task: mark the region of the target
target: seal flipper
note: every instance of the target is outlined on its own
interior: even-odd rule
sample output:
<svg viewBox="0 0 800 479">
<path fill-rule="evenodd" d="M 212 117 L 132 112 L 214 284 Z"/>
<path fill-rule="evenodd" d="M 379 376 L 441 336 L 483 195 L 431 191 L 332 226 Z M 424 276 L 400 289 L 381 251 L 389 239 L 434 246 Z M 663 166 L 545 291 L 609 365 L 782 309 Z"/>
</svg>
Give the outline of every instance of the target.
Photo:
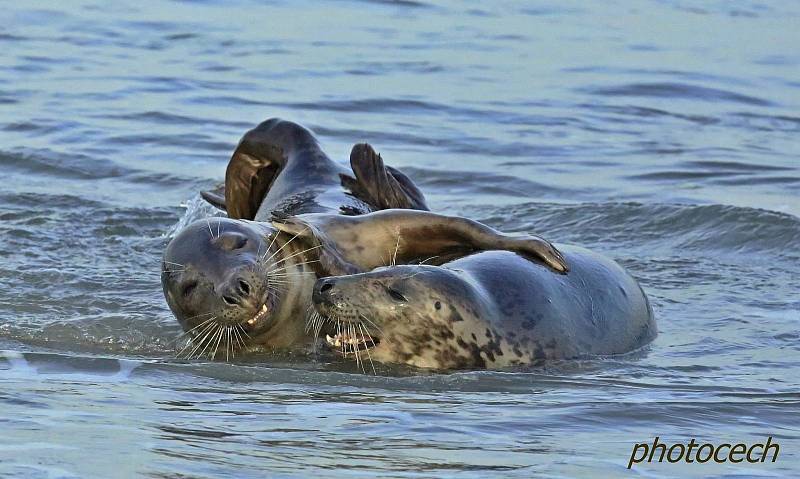
<svg viewBox="0 0 800 479">
<path fill-rule="evenodd" d="M 283 150 L 275 144 L 273 129 L 281 120 L 273 119 L 262 123 L 244 135 L 233 154 L 226 171 L 224 191 L 226 211 L 231 219 L 254 219 L 259 207 L 272 183 L 286 162 Z"/>
<path fill-rule="evenodd" d="M 272 225 L 281 232 L 291 235 L 304 241 L 306 249 L 309 253 L 306 260 L 319 277 L 338 276 L 355 274 L 364 272 L 354 265 L 348 262 L 340 255 L 338 250 L 329 243 L 324 235 L 320 234 L 315 226 L 295 216 L 291 216 L 281 212 L 273 211 L 271 221 Z"/>
<path fill-rule="evenodd" d="M 224 183 L 213 190 L 205 191 L 200 192 L 201 197 L 209 203 L 220 210 L 227 211 L 225 200 L 225 187 Z"/>
<path fill-rule="evenodd" d="M 409 209 L 429 211 L 423 194 L 407 176 L 398 170 L 385 165 L 380 155 L 367 143 L 353 145 L 350 157 L 351 166 L 356 178 L 341 174 L 342 186 L 349 190 L 355 196 L 378 209 Z"/>
</svg>

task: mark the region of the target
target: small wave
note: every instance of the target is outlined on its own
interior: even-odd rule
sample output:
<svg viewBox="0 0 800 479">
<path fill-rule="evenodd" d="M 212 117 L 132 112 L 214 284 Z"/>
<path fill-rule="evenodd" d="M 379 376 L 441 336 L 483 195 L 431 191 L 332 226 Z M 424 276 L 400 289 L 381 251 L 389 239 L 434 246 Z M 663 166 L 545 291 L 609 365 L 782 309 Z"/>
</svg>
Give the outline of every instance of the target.
<svg viewBox="0 0 800 479">
<path fill-rule="evenodd" d="M 760 209 L 722 205 L 690 205 L 622 203 L 540 204 L 505 205 L 502 209 L 482 206 L 466 214 L 508 231 L 527 231 L 538 232 L 561 241 L 580 243 L 590 247 L 601 245 L 606 248 L 653 252 L 657 250 L 672 254 L 676 251 L 691 251 L 740 254 L 748 252 L 796 258 L 800 257 L 800 218 L 787 214 Z"/>
<path fill-rule="evenodd" d="M 122 178 L 133 183 L 147 183 L 155 185 L 159 184 L 169 186 L 202 185 L 197 178 L 189 178 L 172 174 L 159 173 L 131 168 L 106 159 L 74 153 L 66 154 L 49 150 L 29 151 L 9 152 L 0 151 L 0 167 L 15 170 L 33 175 L 44 175 L 62 180 L 66 179 L 75 180 L 90 180 Z M 232 149 L 227 143 L 223 148 L 228 151 Z M 222 150 L 223 146 L 217 145 L 218 149 Z"/>
<path fill-rule="evenodd" d="M 607 87 L 585 88 L 580 91 L 591 94 L 605 96 L 627 96 L 640 97 L 673 98 L 701 101 L 738 103 L 755 106 L 772 106 L 773 103 L 764 99 L 720 89 L 693 85 L 682 83 L 665 83 L 634 83 L 623 85 Z"/>
<path fill-rule="evenodd" d="M 41 151 L 11 152 L 0 152 L 0 166 L 40 174 L 77 179 L 97 179 L 118 177 L 133 173 L 134 171 L 111 161 L 79 154 L 72 154 L 66 155 L 50 150 L 39 150 Z"/>
</svg>

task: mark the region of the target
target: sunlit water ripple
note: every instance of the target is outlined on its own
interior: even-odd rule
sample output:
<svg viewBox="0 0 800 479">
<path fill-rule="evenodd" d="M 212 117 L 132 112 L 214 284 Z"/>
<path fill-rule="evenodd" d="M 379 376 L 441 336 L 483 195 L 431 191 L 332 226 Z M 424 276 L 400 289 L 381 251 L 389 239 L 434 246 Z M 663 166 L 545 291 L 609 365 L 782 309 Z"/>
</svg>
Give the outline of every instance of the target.
<svg viewBox="0 0 800 479">
<path fill-rule="evenodd" d="M 148 3 L 140 6 L 86 2 L 7 5 L 0 15 L 0 236 L 0 416 L 5 440 L 0 443 L 0 477 L 263 477 L 269 473 L 288 476 L 421 477 L 577 477 L 796 476 L 800 473 L 798 420 L 800 387 L 800 162 L 800 64 L 797 4 L 706 1 L 553 2 L 533 7 L 524 2 L 344 1 Z M 178 328 L 164 303 L 159 284 L 159 259 L 170 234 L 190 220 L 215 214 L 196 195 L 222 178 L 227 159 L 244 130 L 271 116 L 283 116 L 313 128 L 332 157 L 344 159 L 355 141 L 369 141 L 420 185 L 434 210 L 472 217 L 507 231 L 534 231 L 554 240 L 581 244 L 614 257 L 639 279 L 654 303 L 661 334 L 650 347 L 627 358 L 556 363 L 526 371 L 431 374 L 386 367 L 374 378 L 322 356 L 249 357 L 230 364 L 174 360 Z M 771 434 L 783 446 L 778 463 L 747 465 L 651 464 L 625 470 L 632 445 L 657 436 L 669 441 L 756 442 Z"/>
</svg>

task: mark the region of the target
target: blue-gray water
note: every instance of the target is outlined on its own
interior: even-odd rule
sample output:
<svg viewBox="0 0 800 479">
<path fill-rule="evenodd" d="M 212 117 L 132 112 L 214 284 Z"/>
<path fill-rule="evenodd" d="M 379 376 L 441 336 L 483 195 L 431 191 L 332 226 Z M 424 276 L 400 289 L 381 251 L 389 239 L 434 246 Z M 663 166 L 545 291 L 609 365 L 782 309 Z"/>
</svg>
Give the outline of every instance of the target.
<svg viewBox="0 0 800 479">
<path fill-rule="evenodd" d="M 578 477 L 795 476 L 800 475 L 800 199 L 800 6 L 795 2 L 712 1 L 536 2 L 321 1 L 263 2 L 206 0 L 194 2 L 6 2 L 0 14 L 0 353 L 0 476 L 35 478 L 78 477 L 263 477 L 271 474 L 302 477 Z M 470 216 L 506 230 L 536 232 L 556 241 L 582 244 L 615 258 L 638 277 L 653 301 L 661 333 L 649 349 L 635 357 L 556 364 L 526 372 L 367 376 L 308 357 L 252 358 L 231 364 L 174 360 L 178 331 L 159 290 L 159 256 L 176 223 L 211 213 L 193 201 L 198 190 L 216 184 L 241 133 L 270 116 L 282 116 L 313 128 L 332 157 L 345 159 L 353 142 L 371 141 L 391 165 L 403 167 L 427 194 L 433 210 Z M 651 464 L 625 469 L 632 446 L 658 435 L 665 441 L 758 442 L 771 435 L 782 447 L 778 462 L 752 465 Z"/>
</svg>

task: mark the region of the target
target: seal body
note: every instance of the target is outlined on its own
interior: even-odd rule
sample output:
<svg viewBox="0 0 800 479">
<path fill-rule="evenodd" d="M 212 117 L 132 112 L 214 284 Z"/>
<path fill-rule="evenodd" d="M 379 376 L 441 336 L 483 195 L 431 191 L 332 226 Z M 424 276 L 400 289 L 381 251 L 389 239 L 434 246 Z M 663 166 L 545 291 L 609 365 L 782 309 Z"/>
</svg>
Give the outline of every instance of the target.
<svg viewBox="0 0 800 479">
<path fill-rule="evenodd" d="M 307 213 L 338 213 L 359 214 L 386 208 L 403 208 L 428 210 L 424 197 L 417 187 L 401 172 L 384 164 L 382 158 L 367 144 L 356 144 L 351 152 L 349 169 L 331 160 L 324 152 L 311 131 L 293 122 L 273 118 L 263 122 L 242 137 L 228 164 L 223 191 L 203 192 L 204 199 L 227 211 L 229 218 L 267 221 L 273 212 L 288 215 Z"/>
<path fill-rule="evenodd" d="M 658 334 L 651 306 L 641 287 L 625 270 L 612 260 L 577 246 L 557 245 L 569 265 L 569 273 L 556 275 L 542 264 L 508 251 L 489 251 L 477 253 L 437 266 L 405 265 L 377 269 L 367 273 L 319 279 L 315 286 L 313 300 L 317 312 L 327 319 L 328 342 L 345 355 L 369 356 L 372 360 L 438 369 L 467 369 L 500 368 L 534 363 L 540 360 L 578 358 L 626 353 L 646 345 Z"/>
</svg>

